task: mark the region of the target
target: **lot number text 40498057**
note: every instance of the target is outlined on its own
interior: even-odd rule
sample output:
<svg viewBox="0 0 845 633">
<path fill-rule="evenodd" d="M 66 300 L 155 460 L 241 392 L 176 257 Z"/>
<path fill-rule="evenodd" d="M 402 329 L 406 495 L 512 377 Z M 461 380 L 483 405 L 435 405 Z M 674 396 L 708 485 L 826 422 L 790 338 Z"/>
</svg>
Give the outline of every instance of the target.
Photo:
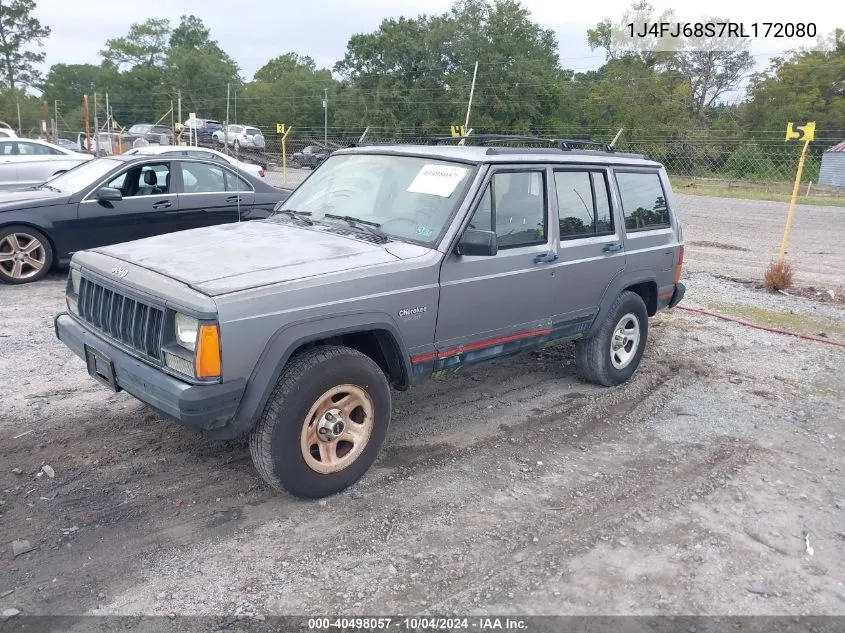
<svg viewBox="0 0 845 633">
<path fill-rule="evenodd" d="M 683 37 L 694 38 L 769 38 L 816 37 L 817 30 L 815 23 L 805 23 L 757 22 L 748 24 L 727 21 L 721 22 L 715 22 L 700 23 L 642 22 L 626 24 L 626 30 L 631 38 L 662 38 L 666 37 L 675 38 Z"/>
</svg>

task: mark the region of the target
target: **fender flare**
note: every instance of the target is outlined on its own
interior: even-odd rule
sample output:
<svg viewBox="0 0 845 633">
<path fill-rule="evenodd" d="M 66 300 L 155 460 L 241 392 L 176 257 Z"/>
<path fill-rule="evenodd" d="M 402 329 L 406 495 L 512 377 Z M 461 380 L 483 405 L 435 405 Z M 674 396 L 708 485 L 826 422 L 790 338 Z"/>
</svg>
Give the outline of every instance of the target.
<svg viewBox="0 0 845 633">
<path fill-rule="evenodd" d="M 411 374 L 410 358 L 395 322 L 388 314 L 381 312 L 356 312 L 303 320 L 287 324 L 279 329 L 271 336 L 254 366 L 234 419 L 227 426 L 227 435 L 237 435 L 252 428 L 265 408 L 283 370 L 294 351 L 304 344 L 344 334 L 377 330 L 386 331 L 390 336 L 399 360 L 406 384 Z"/>
<path fill-rule="evenodd" d="M 652 272 L 644 270 L 635 270 L 633 271 L 626 271 L 616 276 L 608 285 L 603 294 L 599 305 L 599 309 L 589 329 L 584 334 L 584 338 L 588 338 L 595 335 L 609 312 L 617 296 L 627 288 L 638 284 L 650 282 L 657 284 L 656 275 Z"/>
</svg>

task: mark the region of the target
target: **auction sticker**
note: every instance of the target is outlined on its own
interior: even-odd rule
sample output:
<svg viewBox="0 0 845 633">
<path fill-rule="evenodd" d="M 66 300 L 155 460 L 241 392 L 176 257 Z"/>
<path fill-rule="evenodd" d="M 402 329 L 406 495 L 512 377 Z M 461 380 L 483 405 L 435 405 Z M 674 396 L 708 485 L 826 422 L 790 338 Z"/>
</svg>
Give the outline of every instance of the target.
<svg viewBox="0 0 845 633">
<path fill-rule="evenodd" d="M 407 189 L 407 192 L 428 194 L 443 197 L 450 197 L 467 172 L 468 168 L 453 166 L 448 166 L 432 164 L 425 164 Z"/>
</svg>

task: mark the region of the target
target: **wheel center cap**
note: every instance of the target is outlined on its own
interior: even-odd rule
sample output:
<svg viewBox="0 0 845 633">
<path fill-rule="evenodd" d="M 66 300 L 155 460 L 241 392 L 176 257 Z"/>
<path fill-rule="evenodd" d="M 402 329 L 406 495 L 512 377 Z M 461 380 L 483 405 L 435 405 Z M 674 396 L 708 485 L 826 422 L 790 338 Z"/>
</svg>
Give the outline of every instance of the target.
<svg viewBox="0 0 845 633">
<path fill-rule="evenodd" d="M 326 412 L 320 420 L 317 427 L 317 435 L 319 439 L 326 442 L 330 442 L 339 438 L 345 432 L 345 423 L 343 419 L 341 411 L 337 409 L 333 409 Z"/>
</svg>

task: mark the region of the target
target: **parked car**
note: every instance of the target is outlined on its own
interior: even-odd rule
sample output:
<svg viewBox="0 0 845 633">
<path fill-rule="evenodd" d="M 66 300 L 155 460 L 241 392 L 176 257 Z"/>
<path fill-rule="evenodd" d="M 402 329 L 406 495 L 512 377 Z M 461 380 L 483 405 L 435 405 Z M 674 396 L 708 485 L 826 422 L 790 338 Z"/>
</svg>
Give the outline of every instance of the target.
<svg viewBox="0 0 845 633">
<path fill-rule="evenodd" d="M 18 136 L 16 132 L 12 128 L 4 127 L 0 127 L 0 138 L 17 138 Z"/>
<path fill-rule="evenodd" d="M 171 146 L 153 146 L 134 148 L 126 152 L 126 154 L 162 155 L 167 156 L 190 157 L 215 160 L 230 164 L 236 168 L 252 174 L 259 178 L 265 178 L 266 172 L 262 166 L 238 160 L 234 157 L 219 151 L 207 148 L 199 148 L 187 146 L 169 145 Z"/>
<path fill-rule="evenodd" d="M 317 145 L 308 145 L 301 152 L 297 152 L 291 155 L 290 160 L 294 166 L 314 169 L 324 162 L 334 151 Z"/>
<path fill-rule="evenodd" d="M 133 146 L 137 143 L 141 146 L 148 144 L 169 145 L 175 142 L 175 137 L 172 129 L 166 126 L 150 124 L 135 124 L 128 129 L 121 137 L 122 141 Z"/>
<path fill-rule="evenodd" d="M 584 379 L 605 387 L 625 383 L 636 370 L 646 347 L 649 317 L 682 301 L 686 288 L 680 280 L 684 249 L 681 222 L 665 167 L 640 155 L 572 149 L 565 142 L 547 149 L 508 147 L 499 146 L 373 146 L 339 150 L 292 192 L 272 218 L 232 226 L 203 228 L 74 254 L 66 290 L 67 312 L 56 317 L 56 336 L 85 361 L 90 375 L 115 391 L 125 390 L 148 405 L 216 440 L 250 434 L 250 453 L 259 473 L 273 487 L 303 497 L 321 497 L 341 491 L 361 477 L 375 461 L 391 421 L 391 387 L 401 391 L 434 375 L 528 350 L 555 340 L 575 340 L 577 368 Z"/>
<path fill-rule="evenodd" d="M 63 138 L 58 138 L 53 141 L 53 144 L 68 150 L 72 152 L 81 153 L 82 151 L 80 147 L 76 142 Z"/>
<path fill-rule="evenodd" d="M 215 131 L 221 130 L 223 126 L 220 121 L 209 119 L 198 118 L 185 121 L 183 125 L 183 140 L 190 135 L 194 135 L 198 140 L 203 140 L 210 141 Z"/>
<path fill-rule="evenodd" d="M 268 217 L 278 202 L 284 200 L 290 192 L 267 184 L 260 179 L 220 161 L 144 155 L 138 154 L 93 159 L 29 190 L 0 193 L 0 282 L 19 284 L 38 280 L 54 266 L 67 266 L 73 253 L 85 249 L 187 229 Z"/>
<path fill-rule="evenodd" d="M 97 156 L 107 156 L 121 153 L 121 141 L 120 134 L 116 132 L 106 132 L 92 133 L 90 136 L 90 149 L 88 136 L 82 132 L 78 134 L 78 144 L 81 151 L 85 153 L 90 153 Z"/>
<path fill-rule="evenodd" d="M 67 171 L 83 162 L 91 160 L 92 156 L 68 149 L 39 139 L 0 138 L 0 189 L 21 188 L 43 183 L 53 176 Z"/>
<path fill-rule="evenodd" d="M 265 149 L 265 139 L 260 129 L 255 127 L 240 125 L 229 125 L 227 130 L 224 125 L 223 129 L 215 131 L 212 135 L 214 142 L 221 145 L 225 145 L 233 147 L 236 151 L 241 148 L 260 149 Z"/>
</svg>

